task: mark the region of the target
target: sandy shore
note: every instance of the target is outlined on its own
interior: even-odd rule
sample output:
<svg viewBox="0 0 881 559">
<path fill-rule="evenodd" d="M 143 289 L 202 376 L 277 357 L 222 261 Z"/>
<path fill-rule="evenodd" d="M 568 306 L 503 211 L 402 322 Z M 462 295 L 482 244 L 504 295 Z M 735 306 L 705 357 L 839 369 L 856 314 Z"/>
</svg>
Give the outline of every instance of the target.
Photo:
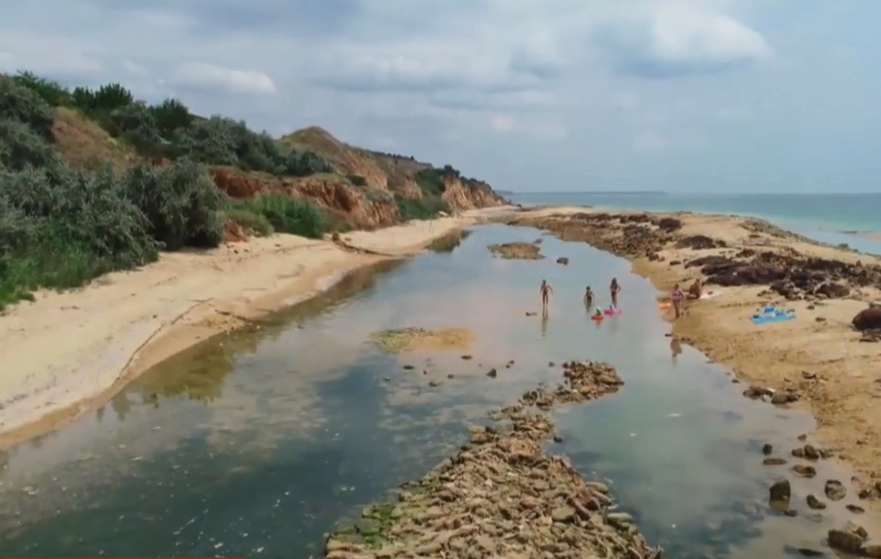
<svg viewBox="0 0 881 559">
<path fill-rule="evenodd" d="M 109 399 L 130 380 L 169 357 L 219 333 L 240 327 L 251 320 L 313 297 L 331 286 L 349 271 L 387 259 L 415 255 L 434 240 L 507 209 L 493 208 L 466 212 L 459 216 L 416 222 L 372 232 L 353 232 L 343 236 L 344 248 L 329 240 L 316 241 L 288 235 L 277 235 L 224 246 L 208 252 L 164 254 L 158 262 L 138 270 L 105 275 L 83 289 L 61 293 L 38 293 L 36 302 L 16 305 L 0 315 L 0 362 L 4 363 L 0 384 L 0 449 L 50 430 Z"/>
<path fill-rule="evenodd" d="M 714 290 L 718 297 L 688 303 L 684 316 L 674 322 L 674 334 L 718 362 L 729 366 L 738 378 L 761 387 L 753 396 L 778 392 L 774 403 L 809 407 L 818 421 L 817 438 L 860 475 L 853 489 L 867 499 L 881 500 L 881 352 L 870 336 L 860 336 L 850 321 L 872 301 L 881 301 L 881 258 L 813 242 L 760 221 L 737 217 L 686 213 L 649 215 L 643 212 L 605 212 L 583 208 L 544 208 L 519 213 L 510 223 L 544 228 L 566 241 L 583 241 L 632 260 L 634 271 L 649 278 L 660 289 L 667 291 L 678 281 L 684 291 L 695 278 L 711 279 L 705 290 Z M 760 325 L 753 324 L 751 316 L 771 301 L 796 312 L 796 320 Z M 672 312 L 661 303 L 659 310 L 672 320 Z"/>
</svg>

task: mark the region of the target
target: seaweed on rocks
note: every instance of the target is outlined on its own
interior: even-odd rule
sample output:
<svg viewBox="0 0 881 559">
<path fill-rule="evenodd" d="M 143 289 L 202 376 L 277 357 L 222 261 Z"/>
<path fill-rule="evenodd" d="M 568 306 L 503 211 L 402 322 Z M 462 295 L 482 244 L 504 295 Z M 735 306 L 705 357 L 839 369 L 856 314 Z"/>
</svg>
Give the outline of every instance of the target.
<svg viewBox="0 0 881 559">
<path fill-rule="evenodd" d="M 529 392 L 515 404 L 493 413 L 498 425 L 472 428 L 470 442 L 462 447 L 459 453 L 418 481 L 402 485 L 396 502 L 372 506 L 365 510 L 363 525 L 334 533 L 326 540 L 325 559 L 361 559 L 435 557 L 478 559 L 502 557 L 511 559 L 596 557 L 638 559 L 660 559 L 662 550 L 650 547 L 638 532 L 631 515 L 613 510 L 609 489 L 604 484 L 585 481 L 565 457 L 547 455 L 542 444 L 553 435 L 553 421 L 542 411 L 560 403 L 584 402 L 616 391 L 623 382 L 610 364 L 574 362 L 563 364 L 565 380 L 555 391 L 543 388 Z"/>
</svg>

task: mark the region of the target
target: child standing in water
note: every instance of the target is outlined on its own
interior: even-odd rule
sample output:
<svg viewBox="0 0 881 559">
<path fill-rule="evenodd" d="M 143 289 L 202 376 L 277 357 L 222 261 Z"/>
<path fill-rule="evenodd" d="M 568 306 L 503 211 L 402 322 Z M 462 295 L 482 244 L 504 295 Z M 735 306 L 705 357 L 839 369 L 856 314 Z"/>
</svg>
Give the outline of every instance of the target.
<svg viewBox="0 0 881 559">
<path fill-rule="evenodd" d="M 613 278 L 610 285 L 610 292 L 612 304 L 614 308 L 618 308 L 618 296 L 621 291 L 621 288 L 617 280 L 617 278 Z"/>
<path fill-rule="evenodd" d="M 674 310 L 675 314 L 675 318 L 678 319 L 681 315 L 681 305 L 683 297 L 683 293 L 680 288 L 679 283 L 675 284 L 671 295 L 672 303 Z"/>
<path fill-rule="evenodd" d="M 553 292 L 551 287 L 546 280 L 542 280 L 540 288 L 540 293 L 542 301 L 542 306 L 543 314 L 547 314 L 548 310 L 549 297 Z"/>
<path fill-rule="evenodd" d="M 587 286 L 586 289 L 583 300 L 585 307 L 589 309 L 593 307 L 594 294 L 593 293 L 590 286 Z"/>
</svg>

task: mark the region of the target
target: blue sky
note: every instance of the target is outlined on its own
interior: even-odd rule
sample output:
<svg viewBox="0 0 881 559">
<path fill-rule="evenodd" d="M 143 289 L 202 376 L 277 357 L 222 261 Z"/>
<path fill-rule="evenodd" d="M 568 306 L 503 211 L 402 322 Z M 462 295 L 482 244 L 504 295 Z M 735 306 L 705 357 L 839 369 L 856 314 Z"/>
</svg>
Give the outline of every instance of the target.
<svg viewBox="0 0 881 559">
<path fill-rule="evenodd" d="M 75 85 L 121 81 L 143 98 L 181 97 L 196 113 L 232 116 L 277 135 L 314 123 L 350 143 L 453 165 L 502 189 L 519 191 L 656 190 L 707 192 L 881 192 L 881 0 L 542 0 L 33 0 L 0 6 L 0 72 L 25 68 Z"/>
</svg>

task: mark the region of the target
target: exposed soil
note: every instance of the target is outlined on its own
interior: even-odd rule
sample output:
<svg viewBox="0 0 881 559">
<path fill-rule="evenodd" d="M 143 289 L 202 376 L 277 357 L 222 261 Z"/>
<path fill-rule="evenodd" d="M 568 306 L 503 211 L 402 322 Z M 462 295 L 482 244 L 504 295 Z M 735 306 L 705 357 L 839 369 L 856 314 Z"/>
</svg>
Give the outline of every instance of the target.
<svg viewBox="0 0 881 559">
<path fill-rule="evenodd" d="M 594 557 L 640 559 L 659 558 L 662 550 L 648 546 L 627 513 L 614 511 L 608 487 L 601 483 L 585 481 L 565 458 L 544 453 L 543 443 L 553 435 L 554 425 L 543 411 L 558 404 L 584 402 L 616 391 L 623 382 L 610 364 L 573 362 L 564 364 L 565 383 L 555 389 L 539 388 L 524 395 L 518 403 L 492 414 L 498 425 L 472 428 L 471 440 L 459 453 L 418 481 L 401 486 L 397 501 L 367 508 L 360 523 L 332 534 L 326 541 L 325 558 L 334 559 L 449 557 L 468 559 L 506 558 L 511 559 L 551 558 L 570 559 Z"/>
<path fill-rule="evenodd" d="M 537 243 L 514 242 L 500 244 L 492 244 L 487 247 L 491 253 L 504 259 L 513 259 L 536 260 L 545 258 L 541 253 L 540 247 Z"/>
<path fill-rule="evenodd" d="M 448 328 L 437 330 L 428 330 L 423 328 L 409 327 L 402 329 L 387 330 L 373 333 L 370 337 L 382 350 L 391 353 L 404 353 L 422 349 L 427 350 L 444 350 L 467 349 L 472 345 L 475 339 L 473 332 L 465 328 Z"/>
</svg>

